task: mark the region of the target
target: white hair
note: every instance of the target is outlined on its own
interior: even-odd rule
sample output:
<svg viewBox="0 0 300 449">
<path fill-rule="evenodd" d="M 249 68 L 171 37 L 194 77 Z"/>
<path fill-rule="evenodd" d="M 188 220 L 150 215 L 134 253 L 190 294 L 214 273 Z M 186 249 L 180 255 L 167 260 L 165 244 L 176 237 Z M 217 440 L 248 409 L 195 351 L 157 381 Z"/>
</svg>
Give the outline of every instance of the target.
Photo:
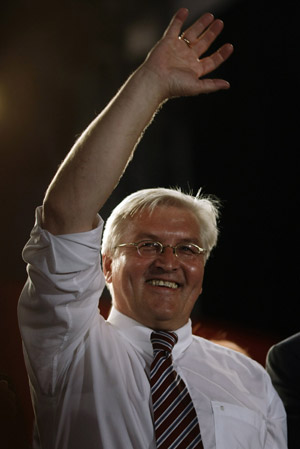
<svg viewBox="0 0 300 449">
<path fill-rule="evenodd" d="M 201 190 L 194 196 L 188 193 L 184 193 L 178 188 L 152 188 L 140 190 L 128 196 L 116 206 L 107 220 L 103 233 L 102 246 L 102 253 L 113 257 L 115 247 L 122 242 L 122 237 L 128 223 L 136 214 L 141 212 L 146 209 L 151 213 L 157 206 L 173 206 L 181 208 L 186 208 L 193 212 L 199 223 L 199 236 L 201 244 L 206 251 L 205 260 L 207 260 L 211 251 L 217 242 L 218 234 L 217 220 L 219 213 L 219 202 L 211 197 L 201 195 Z"/>
</svg>

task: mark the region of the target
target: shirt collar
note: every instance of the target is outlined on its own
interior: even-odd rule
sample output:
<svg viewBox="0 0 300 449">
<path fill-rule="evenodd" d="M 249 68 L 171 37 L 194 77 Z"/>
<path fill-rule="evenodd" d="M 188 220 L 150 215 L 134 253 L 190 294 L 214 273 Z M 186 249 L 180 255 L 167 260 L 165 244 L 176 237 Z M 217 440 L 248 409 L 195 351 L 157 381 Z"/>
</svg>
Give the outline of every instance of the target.
<svg viewBox="0 0 300 449">
<path fill-rule="evenodd" d="M 145 359 L 147 363 L 151 363 L 153 356 L 153 351 L 150 336 L 153 330 L 145 326 L 120 312 L 113 306 L 107 320 L 122 336 L 124 338 L 131 343 L 134 347 Z M 173 359 L 176 360 L 188 347 L 192 341 L 192 330 L 191 319 L 183 326 L 175 331 L 178 336 L 178 341 L 172 352 Z"/>
</svg>

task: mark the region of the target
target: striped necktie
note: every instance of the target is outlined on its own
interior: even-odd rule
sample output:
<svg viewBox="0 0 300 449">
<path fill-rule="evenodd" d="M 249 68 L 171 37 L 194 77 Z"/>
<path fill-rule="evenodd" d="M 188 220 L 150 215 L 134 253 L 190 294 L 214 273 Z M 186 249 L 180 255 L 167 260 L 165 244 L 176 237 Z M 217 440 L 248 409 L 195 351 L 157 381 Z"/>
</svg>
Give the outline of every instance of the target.
<svg viewBox="0 0 300 449">
<path fill-rule="evenodd" d="M 150 382 L 152 397 L 155 431 L 157 448 L 162 449 L 203 449 L 199 425 L 193 403 L 186 386 L 184 382 L 174 369 L 172 362 L 172 350 L 178 339 L 177 335 L 173 332 L 158 331 L 151 334 L 151 342 L 153 347 L 154 359 L 151 366 L 150 377 Z"/>
</svg>

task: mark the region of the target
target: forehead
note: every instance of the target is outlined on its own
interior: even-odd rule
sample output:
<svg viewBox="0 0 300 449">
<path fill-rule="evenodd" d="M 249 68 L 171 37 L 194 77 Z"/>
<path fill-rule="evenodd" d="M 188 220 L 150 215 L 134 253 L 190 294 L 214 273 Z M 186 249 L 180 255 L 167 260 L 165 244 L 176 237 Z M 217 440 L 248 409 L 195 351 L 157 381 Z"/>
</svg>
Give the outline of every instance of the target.
<svg viewBox="0 0 300 449">
<path fill-rule="evenodd" d="M 168 206 L 158 206 L 153 211 L 145 210 L 137 214 L 128 222 L 123 237 L 129 238 L 133 241 L 143 238 L 155 238 L 163 240 L 172 237 L 179 240 L 181 239 L 195 241 L 200 241 L 200 225 L 194 213 L 190 210 L 182 207 Z"/>
</svg>

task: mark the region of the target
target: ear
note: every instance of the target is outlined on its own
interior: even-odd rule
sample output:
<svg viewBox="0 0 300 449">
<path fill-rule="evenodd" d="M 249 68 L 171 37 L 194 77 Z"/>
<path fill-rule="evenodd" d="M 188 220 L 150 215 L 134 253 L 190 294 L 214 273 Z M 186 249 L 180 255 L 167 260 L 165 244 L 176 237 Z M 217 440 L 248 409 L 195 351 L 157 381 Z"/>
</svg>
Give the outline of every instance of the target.
<svg viewBox="0 0 300 449">
<path fill-rule="evenodd" d="M 103 256 L 102 254 L 102 264 L 104 276 L 107 283 L 111 283 L 112 281 L 112 258 L 104 254 Z"/>
</svg>

